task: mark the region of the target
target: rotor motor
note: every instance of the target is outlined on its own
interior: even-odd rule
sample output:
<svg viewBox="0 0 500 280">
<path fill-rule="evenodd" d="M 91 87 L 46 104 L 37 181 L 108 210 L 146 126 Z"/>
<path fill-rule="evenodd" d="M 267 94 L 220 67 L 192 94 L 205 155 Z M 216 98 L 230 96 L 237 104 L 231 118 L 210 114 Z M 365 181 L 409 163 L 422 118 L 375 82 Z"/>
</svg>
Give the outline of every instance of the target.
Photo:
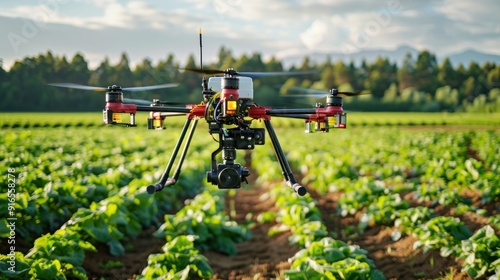
<svg viewBox="0 0 500 280">
<path fill-rule="evenodd" d="M 107 91 L 106 94 L 106 101 L 107 103 L 112 102 L 119 103 L 123 103 L 123 95 L 121 87 L 114 85 L 113 86 L 109 86 Z"/>
</svg>

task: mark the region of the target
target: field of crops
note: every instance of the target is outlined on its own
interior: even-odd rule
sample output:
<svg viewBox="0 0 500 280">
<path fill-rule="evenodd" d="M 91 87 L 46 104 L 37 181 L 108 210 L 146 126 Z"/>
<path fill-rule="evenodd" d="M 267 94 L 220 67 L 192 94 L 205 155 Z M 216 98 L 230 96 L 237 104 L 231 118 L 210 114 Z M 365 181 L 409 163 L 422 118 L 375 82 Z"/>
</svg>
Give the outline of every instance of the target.
<svg viewBox="0 0 500 280">
<path fill-rule="evenodd" d="M 249 184 L 238 190 L 218 190 L 205 182 L 211 154 L 218 146 L 207 133 L 206 124 L 199 125 L 178 183 L 153 196 L 146 193 L 144 187 L 159 180 L 180 132 L 178 120 L 164 131 L 150 131 L 141 126 L 137 128 L 105 127 L 97 124 L 100 115 L 42 114 L 19 114 L 9 115 L 1 121 L 0 171 L 4 179 L 0 199 L 0 278 L 29 279 L 318 279 L 486 279 L 500 275 L 500 134 L 498 117 L 473 115 L 407 115 L 353 114 L 354 127 L 327 133 L 305 134 L 296 122 L 276 122 L 277 133 L 296 176 L 310 190 L 308 195 L 300 197 L 285 185 L 271 145 L 258 146 L 250 153 L 239 151 L 237 161 L 250 167 Z"/>
</svg>

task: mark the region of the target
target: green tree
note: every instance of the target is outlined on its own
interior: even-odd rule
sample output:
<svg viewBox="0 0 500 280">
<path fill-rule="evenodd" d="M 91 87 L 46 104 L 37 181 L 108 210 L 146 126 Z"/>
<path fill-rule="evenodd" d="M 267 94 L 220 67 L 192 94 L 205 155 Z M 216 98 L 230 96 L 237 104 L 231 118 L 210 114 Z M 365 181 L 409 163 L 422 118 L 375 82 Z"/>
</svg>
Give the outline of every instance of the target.
<svg viewBox="0 0 500 280">
<path fill-rule="evenodd" d="M 479 93 L 477 92 L 477 88 L 478 84 L 475 78 L 471 76 L 462 84 L 461 90 L 462 94 L 467 102 L 473 102 L 475 98 Z"/>
<path fill-rule="evenodd" d="M 370 65 L 370 70 L 368 76 L 365 81 L 365 88 L 371 91 L 373 97 L 378 98 L 382 98 L 385 92 L 389 87 L 392 84 L 397 82 L 396 75 L 396 64 L 391 64 L 388 58 L 384 58 L 378 57 L 374 64 Z"/>
<path fill-rule="evenodd" d="M 448 57 L 446 57 L 443 61 L 443 63 L 439 66 L 438 73 L 438 82 L 441 86 L 445 86 L 449 85 L 453 88 L 459 88 L 461 82 L 458 78 L 457 72 L 456 72 L 451 63 Z"/>
<path fill-rule="evenodd" d="M 152 75 L 155 81 L 159 84 L 164 83 L 168 83 L 179 82 L 181 76 L 179 72 L 180 65 L 176 60 L 174 54 L 169 54 L 166 59 L 167 60 L 162 60 L 155 66 L 153 70 Z"/>
<path fill-rule="evenodd" d="M 89 79 L 89 83 L 90 85 L 99 86 L 107 86 L 112 85 L 112 74 L 113 70 L 109 63 L 109 61 L 108 57 L 105 57 L 105 58 L 100 64 L 91 74 Z"/>
<path fill-rule="evenodd" d="M 416 87 L 421 91 L 429 93 L 434 94 L 436 89 L 438 85 L 437 80 L 438 69 L 437 64 L 436 57 L 428 51 L 424 50 L 424 51 L 420 52 L 418 56 L 415 68 L 415 74 L 417 82 Z"/>
<path fill-rule="evenodd" d="M 488 84 L 487 79 L 488 72 L 485 72 L 483 68 L 482 68 L 476 63 L 471 61 L 469 65 L 468 74 L 469 77 L 474 77 L 476 80 L 476 93 L 481 94 L 487 95 L 489 91 L 490 87 Z"/>
<path fill-rule="evenodd" d="M 233 57 L 231 49 L 226 48 L 223 46 L 221 46 L 218 53 L 218 60 L 216 64 L 216 68 L 222 68 L 227 60 Z"/>
<path fill-rule="evenodd" d="M 333 72 L 333 67 L 327 67 L 329 68 L 325 68 L 321 73 L 321 83 L 324 89 L 327 90 L 334 88 L 336 86 L 335 82 L 335 78 Z"/>
<path fill-rule="evenodd" d="M 490 70 L 487 76 L 487 80 L 488 84 L 491 88 L 500 88 L 500 65 L 498 66 L 494 67 L 496 68 Z"/>
<path fill-rule="evenodd" d="M 335 84 L 338 86 L 342 84 L 349 83 L 351 83 L 354 78 L 354 73 L 350 72 L 351 69 L 345 65 L 342 61 L 339 61 L 334 64 L 333 69 L 333 73 Z"/>
<path fill-rule="evenodd" d="M 387 103 L 394 103 L 398 101 L 398 88 L 396 84 L 394 83 L 393 82 L 385 92 L 384 91 L 383 101 Z"/>
<path fill-rule="evenodd" d="M 496 64 L 493 62 L 485 62 L 481 67 L 481 69 L 484 75 L 487 76 L 490 71 L 496 68 Z"/>
<path fill-rule="evenodd" d="M 473 77 L 477 80 L 479 77 L 484 75 L 483 71 L 479 65 L 476 62 L 472 61 L 471 61 L 467 70 L 466 75 L 469 77 Z"/>
<path fill-rule="evenodd" d="M 112 83 L 117 85 L 124 86 L 133 86 L 133 79 L 134 77 L 132 72 L 129 66 L 129 61 L 128 57 L 126 53 L 122 53 L 120 59 L 119 63 L 115 66 L 110 79 L 111 79 Z"/>
<path fill-rule="evenodd" d="M 71 81 L 75 83 L 83 84 L 87 84 L 89 83 L 90 75 L 91 75 L 90 70 L 89 70 L 87 61 L 85 59 L 82 54 L 78 53 L 76 53 L 71 60 L 68 70 L 70 73 L 67 81 Z"/>
<path fill-rule="evenodd" d="M 451 111 L 451 112 L 456 110 L 455 109 L 459 104 L 459 93 L 457 89 L 455 89 L 448 85 L 441 87 L 436 90 L 435 99 L 440 105 L 440 106 L 442 110 Z"/>
<path fill-rule="evenodd" d="M 276 58 L 276 57 L 272 56 L 269 60 L 269 61 L 265 62 L 265 70 L 263 71 L 270 72 L 280 72 L 284 71 L 283 66 L 281 61 Z M 263 82 L 275 88 L 281 85 L 286 81 L 287 77 L 288 76 L 273 76 L 275 77 L 270 77 L 263 79 Z"/>
<path fill-rule="evenodd" d="M 414 87 L 418 84 L 417 83 L 415 75 L 416 69 L 415 62 L 412 57 L 411 53 L 407 53 L 405 56 L 403 63 L 400 69 L 398 70 L 397 75 L 397 79 L 399 87 L 400 92 L 407 88 Z"/>
<path fill-rule="evenodd" d="M 45 96 L 48 89 L 45 81 L 42 77 L 43 73 L 40 66 L 40 62 L 45 59 L 41 55 L 36 58 L 30 57 L 25 58 L 21 61 L 16 61 L 9 72 L 9 81 L 10 87 L 7 91 L 7 93 L 11 102 L 10 107 L 4 108 L 9 111 L 37 111 L 46 106 L 47 99 Z"/>
<path fill-rule="evenodd" d="M 152 85 L 162 83 L 155 79 L 153 72 L 153 67 L 152 62 L 150 59 L 146 58 L 144 59 L 143 59 L 141 63 L 137 64 L 133 72 L 134 79 L 135 83 L 135 85 L 139 86 L 146 85 Z"/>
<path fill-rule="evenodd" d="M 184 89 L 187 94 L 187 100 L 190 102 L 194 102 L 199 101 L 199 95 L 198 95 L 201 91 L 201 75 L 189 71 L 185 71 L 179 78 L 180 86 L 181 89 Z M 189 54 L 185 68 L 196 69 L 200 68 L 196 65 L 194 54 Z"/>
<path fill-rule="evenodd" d="M 296 70 L 301 71 L 310 71 L 315 72 L 313 71 L 317 69 L 316 68 L 311 61 L 311 60 L 307 55 L 303 60 L 298 69 L 294 69 L 290 71 L 292 71 Z M 306 81 L 306 80 L 316 80 L 318 79 L 317 74 L 313 73 L 314 74 L 308 74 L 297 76 L 297 79 L 302 83 Z M 311 83 L 310 81 L 308 82 Z"/>
</svg>

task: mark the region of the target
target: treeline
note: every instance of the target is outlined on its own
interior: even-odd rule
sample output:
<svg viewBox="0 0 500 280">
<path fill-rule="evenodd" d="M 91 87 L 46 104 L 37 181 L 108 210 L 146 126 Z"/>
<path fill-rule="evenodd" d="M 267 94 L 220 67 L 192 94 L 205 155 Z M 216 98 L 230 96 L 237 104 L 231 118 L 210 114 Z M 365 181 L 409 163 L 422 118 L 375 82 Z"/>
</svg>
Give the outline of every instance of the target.
<svg viewBox="0 0 500 280">
<path fill-rule="evenodd" d="M 428 51 L 421 51 L 416 58 L 407 53 L 402 65 L 398 65 L 387 58 L 380 57 L 373 62 L 364 61 L 359 65 L 330 60 L 320 63 L 314 63 L 306 56 L 300 64 L 285 70 L 281 61 L 273 57 L 265 62 L 259 53 L 234 57 L 230 49 L 221 47 L 218 53 L 218 62 L 204 65 L 204 69 L 213 68 L 219 69 L 234 68 L 239 71 L 307 71 L 314 70 L 314 74 L 288 77 L 271 77 L 254 79 L 254 100 L 260 104 L 284 107 L 309 104 L 322 101 L 309 98 L 290 98 L 294 93 L 292 87 L 312 88 L 326 91 L 336 86 L 340 91 L 352 91 L 363 90 L 372 94 L 351 98 L 345 98 L 345 103 L 349 110 L 370 111 L 449 111 L 500 112 L 500 66 L 493 63 L 461 65 L 454 67 L 447 58 L 439 65 L 435 55 Z M 33 57 L 27 57 L 17 62 L 7 71 L 0 67 L 0 111 L 92 111 L 102 109 L 105 101 L 103 93 L 92 93 L 79 90 L 55 88 L 47 84 L 64 82 L 98 86 L 119 85 L 123 87 L 149 85 L 168 83 L 179 83 L 179 87 L 148 92 L 125 94 L 130 98 L 146 99 L 157 98 L 170 101 L 199 102 L 201 98 L 201 78 L 199 74 L 183 71 L 182 68 L 199 68 L 194 55 L 189 56 L 185 65 L 181 65 L 172 53 L 155 64 L 148 58 L 131 69 L 127 55 L 123 52 L 119 62 L 113 66 L 106 57 L 96 69 L 90 69 L 83 55 L 78 53 L 68 60 L 65 56 L 55 56 L 50 52 Z"/>
</svg>

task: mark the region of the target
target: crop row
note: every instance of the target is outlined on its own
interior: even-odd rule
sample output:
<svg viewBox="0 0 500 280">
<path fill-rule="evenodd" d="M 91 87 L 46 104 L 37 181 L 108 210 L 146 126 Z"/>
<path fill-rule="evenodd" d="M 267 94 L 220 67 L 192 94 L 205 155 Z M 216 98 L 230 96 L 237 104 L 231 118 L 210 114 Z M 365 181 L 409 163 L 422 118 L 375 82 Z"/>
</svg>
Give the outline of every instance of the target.
<svg viewBox="0 0 500 280">
<path fill-rule="evenodd" d="M 1 135 L 6 143 L 1 164 L 2 169 L 16 170 L 20 173 L 16 186 L 14 214 L 16 218 L 16 232 L 23 237 L 35 238 L 33 247 L 26 255 L 17 251 L 10 254 L 0 255 L 0 269 L 4 275 L 18 279 L 63 279 L 67 277 L 86 278 L 85 272 L 81 266 L 86 252 L 96 250 L 94 244 L 103 243 L 108 245 L 113 256 L 125 253 L 122 241 L 133 238 L 144 228 L 148 228 L 158 221 L 158 214 L 169 208 L 175 208 L 179 206 L 176 198 L 190 196 L 197 192 L 197 187 L 204 176 L 206 160 L 196 156 L 186 161 L 185 165 L 191 167 L 184 170 L 182 179 L 175 185 L 154 196 L 147 194 L 143 186 L 158 180 L 170 153 L 164 155 L 165 149 L 171 148 L 173 137 L 145 132 L 146 136 L 119 128 L 114 130 L 100 129 L 96 131 L 82 130 L 44 130 L 26 131 L 19 133 L 10 132 Z M 205 143 L 193 143 L 193 154 L 198 154 L 204 150 L 200 145 Z M 7 209 L 3 209 L 7 202 L 2 204 L 3 217 L 7 217 Z M 39 236 L 41 232 L 51 231 L 58 228 L 55 232 Z M 6 233 L 12 235 L 8 227 Z M 2 226 L 6 219 L 2 218 Z M 8 198 L 2 194 L 2 199 Z M 10 263 L 15 258 L 15 264 Z M 165 140 L 168 145 L 164 147 Z M 203 154 L 208 158 L 209 154 Z"/>
<path fill-rule="evenodd" d="M 86 251 L 96 251 L 94 244 L 98 242 L 109 245 L 111 255 L 118 255 L 123 254 L 125 249 L 120 242 L 125 238 L 134 238 L 142 229 L 150 226 L 156 217 L 158 199 L 147 194 L 144 187 L 137 187 L 145 182 L 139 181 L 131 184 L 136 187 L 123 187 L 118 194 L 91 204 L 89 208 L 81 208 L 65 223 L 57 231 L 43 235 L 34 241 L 34 246 L 25 256 L 20 252 L 15 253 L 15 270 L 8 270 L 6 263 L 12 257 L 8 255 L 1 255 L 3 263 L 2 271 L 5 275 L 19 279 L 27 279 L 31 277 L 38 279 L 64 279 L 68 277 L 75 277 L 81 279 L 86 279 L 85 271 L 81 268 Z"/>
<path fill-rule="evenodd" d="M 241 242 L 250 238 L 250 231 L 246 228 L 229 219 L 224 210 L 224 193 L 210 188 L 197 195 L 194 199 L 187 201 L 187 205 L 175 214 L 169 214 L 165 216 L 165 223 L 155 232 L 154 236 L 165 238 L 167 243 L 162 247 L 163 253 L 153 254 L 148 257 L 148 265 L 137 279 L 189 279 L 194 276 L 210 278 L 214 275 L 206 257 L 199 253 L 208 250 L 214 250 L 229 255 L 237 254 L 235 243 Z"/>
<path fill-rule="evenodd" d="M 373 261 L 366 256 L 368 252 L 357 245 L 351 245 L 333 238 L 337 233 L 328 232 L 322 219 L 322 215 L 316 200 L 308 195 L 301 197 L 288 188 L 282 183 L 273 183 L 268 196 L 275 201 L 275 206 L 278 210 L 261 213 L 256 219 L 260 222 L 277 222 L 275 226 L 271 227 L 268 234 L 273 236 L 290 230 L 289 242 L 302 248 L 289 260 L 292 268 L 284 272 L 284 278 L 289 279 L 386 279 L 382 272 L 376 269 Z M 271 167 L 273 155 L 271 155 L 269 147 L 255 152 L 254 157 L 260 160 L 252 162 L 252 166 L 259 174 L 259 181 L 275 181 L 279 173 L 277 169 Z"/>
<path fill-rule="evenodd" d="M 52 231 L 58 228 L 81 207 L 86 208 L 93 203 L 118 193 L 123 186 L 127 185 L 135 178 L 147 177 L 151 180 L 158 178 L 167 158 L 165 147 L 156 143 L 171 143 L 175 136 L 171 135 L 163 136 L 149 132 L 144 136 L 122 129 L 101 129 L 94 130 L 82 130 L 78 129 L 64 130 L 54 129 L 16 132 L 8 131 L 0 135 L 4 144 L 1 148 L 0 169 L 6 175 L 8 169 L 15 170 L 16 180 L 14 207 L 17 220 L 16 230 L 20 237 L 30 239 L 38 236 L 43 232 Z M 3 218 L 8 216 L 8 192 L 0 193 L 0 213 Z M 0 237 L 8 237 L 7 219 L 1 218 L 0 223 Z M 200 179 L 186 174 L 194 182 Z"/>
<path fill-rule="evenodd" d="M 43 235 L 34 241 L 34 246 L 25 256 L 19 252 L 15 253 L 16 261 L 15 272 L 9 271 L 5 263 L 11 259 L 9 255 L 1 255 L 2 266 L 1 270 L 5 275 L 19 279 L 33 277 L 37 279 L 65 279 L 65 277 L 75 277 L 81 279 L 86 279 L 85 272 L 81 266 L 86 251 L 95 251 L 93 244 L 103 243 L 108 245 L 111 255 L 120 255 L 126 252 L 121 242 L 126 239 L 135 238 L 143 228 L 148 228 L 156 221 L 160 205 L 171 203 L 173 199 L 179 196 L 174 187 L 156 196 L 149 195 L 142 186 L 146 183 L 143 179 L 131 182 L 130 186 L 122 187 L 119 193 L 103 200 L 98 203 L 92 203 L 89 208 L 81 208 L 59 229 L 55 233 Z"/>
<path fill-rule="evenodd" d="M 287 155 L 293 166 L 298 167 L 304 177 L 303 181 L 320 193 L 341 192 L 337 205 L 337 215 L 344 217 L 361 213 L 358 228 L 344 228 L 343 236 L 354 236 L 361 233 L 368 227 L 375 225 L 398 226 L 392 237 L 396 240 L 401 237 L 401 233 L 414 234 L 418 239 L 414 249 L 439 249 L 443 256 L 453 255 L 465 261 L 464 270 L 472 277 L 497 274 L 500 267 L 498 238 L 491 227 L 486 225 L 474 234 L 456 217 L 448 216 L 435 216 L 432 209 L 438 205 L 451 208 L 455 216 L 469 211 L 475 215 L 491 215 L 480 205 L 474 204 L 466 197 L 459 194 L 463 191 L 470 190 L 481 193 L 483 203 L 499 199 L 499 169 L 500 156 L 497 143 L 500 132 L 496 131 L 456 132 L 419 132 L 383 129 L 344 131 L 317 136 L 293 137 L 285 131 L 280 131 L 284 148 L 294 147 Z M 280 177 L 278 166 L 273 166 L 274 154 L 269 150 L 259 152 L 259 164 L 255 167 L 268 172 L 262 175 L 263 180 Z M 493 226 L 498 225 L 498 215 L 491 217 L 487 222 Z M 416 207 L 410 205 L 422 205 Z"/>
<path fill-rule="evenodd" d="M 278 223 L 269 229 L 270 237 L 290 230 L 289 243 L 295 245 L 302 249 L 289 259 L 292 268 L 285 271 L 283 276 L 287 279 L 386 279 L 382 272 L 376 269 L 373 261 L 366 256 L 368 252 L 357 245 L 352 245 L 333 238 L 336 233 L 329 233 L 323 222 L 317 201 L 310 196 L 299 197 L 289 189 L 283 187 L 283 184 L 273 184 L 268 196 L 275 201 L 275 206 L 280 210 L 276 212 L 270 211 L 261 213 L 256 219 L 263 223 L 272 221 Z"/>
</svg>

